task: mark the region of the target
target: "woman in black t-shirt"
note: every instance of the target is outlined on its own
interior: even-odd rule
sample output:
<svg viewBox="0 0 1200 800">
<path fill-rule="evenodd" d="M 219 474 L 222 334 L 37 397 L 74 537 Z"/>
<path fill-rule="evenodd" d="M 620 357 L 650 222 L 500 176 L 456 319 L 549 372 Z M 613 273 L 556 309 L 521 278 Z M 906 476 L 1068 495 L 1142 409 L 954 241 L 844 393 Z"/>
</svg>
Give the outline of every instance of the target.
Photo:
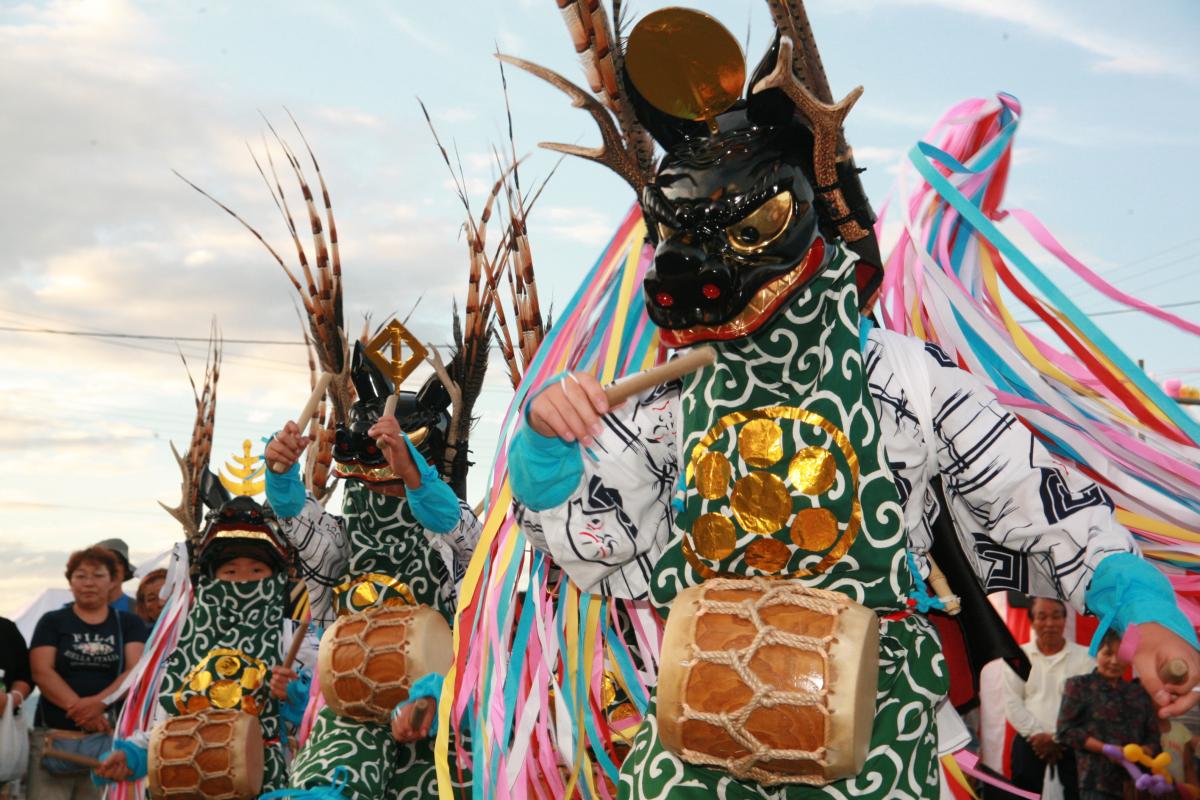
<svg viewBox="0 0 1200 800">
<path fill-rule="evenodd" d="M 103 697 L 112 692 L 140 657 L 147 635 L 144 624 L 133 614 L 111 610 L 107 600 L 117 568 L 112 554 L 98 547 L 72 553 L 65 572 L 75 601 L 62 609 L 46 613 L 38 622 L 31 642 L 30 659 L 33 677 L 42 694 L 32 744 L 29 797 L 62 798 L 66 800 L 88 800 L 101 797 L 87 774 L 67 777 L 51 775 L 41 765 L 44 734 L 49 730 L 112 732 Z"/>
</svg>

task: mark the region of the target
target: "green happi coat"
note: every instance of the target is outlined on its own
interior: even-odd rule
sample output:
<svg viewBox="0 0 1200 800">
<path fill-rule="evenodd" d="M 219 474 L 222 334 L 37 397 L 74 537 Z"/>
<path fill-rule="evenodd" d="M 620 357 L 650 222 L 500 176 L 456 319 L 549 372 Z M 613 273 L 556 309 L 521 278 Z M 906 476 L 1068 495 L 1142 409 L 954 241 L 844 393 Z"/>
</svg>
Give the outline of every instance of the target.
<svg viewBox="0 0 1200 800">
<path fill-rule="evenodd" d="M 313 586 L 335 587 L 333 604 L 339 608 L 351 601 L 341 589 L 362 576 L 388 576 L 396 585 L 371 582 L 379 601 L 398 600 L 408 592 L 417 603 L 430 606 L 452 623 L 456 600 L 455 585 L 463 548 L 471 547 L 478 536 L 478 522 L 465 508 L 458 528 L 446 534 L 428 534 L 404 499 L 372 492 L 359 482 L 346 482 L 342 518 L 325 513 L 315 501 L 309 500 L 302 515 L 282 520 L 286 536 L 297 547 L 308 574 L 311 595 Z M 434 799 L 437 795 L 432 739 L 409 743 L 397 743 L 388 725 L 367 723 L 339 717 L 327 707 L 320 711 L 306 742 L 292 763 L 291 787 L 312 788 L 336 784 L 343 797 L 361 800 L 397 797 Z M 329 625 L 331 610 L 314 597 L 314 617 Z M 317 552 L 326 554 L 322 563 L 312 560 Z M 448 546 L 454 555 L 448 559 L 442 554 Z"/>
<path fill-rule="evenodd" d="M 177 646 L 168 659 L 159 703 L 172 716 L 212 708 L 235 708 L 257 716 L 260 722 L 265 743 L 263 792 L 287 785 L 287 770 L 279 703 L 269 692 L 269 669 L 281 659 L 280 643 L 287 602 L 287 575 L 275 574 L 262 580 L 229 582 L 203 576 L 197 581 L 196 592 Z"/>
<path fill-rule="evenodd" d="M 827 797 L 926 798 L 938 796 L 935 707 L 948 690 L 948 676 L 933 627 L 921 616 L 905 614 L 914 585 L 905 550 L 908 539 L 900 497 L 880 439 L 880 426 L 864 373 L 857 295 L 851 259 L 836 250 L 831 263 L 768 324 L 748 337 L 715 344 L 717 364 L 685 378 L 683 384 L 656 390 L 610 415 L 615 419 L 597 441 L 595 462 L 587 458 L 578 490 L 565 502 L 536 512 L 524 505 L 517 514 L 533 543 L 549 551 L 585 590 L 649 596 L 665 614 L 677 593 L 713 575 L 786 577 L 807 586 L 841 592 L 880 614 L 880 672 L 873 732 L 866 767 L 855 777 L 819 787 L 794 784 L 769 787 L 716 770 L 687 763 L 660 745 L 654 703 L 621 769 L 621 798 L 804 798 Z M 633 561 L 616 566 L 625 536 L 643 542 L 656 515 L 663 515 L 654 539 Z M 640 451 L 641 463 L 636 466 L 613 455 Z M 660 510 L 671 493 L 674 486 L 674 514 Z M 674 434 L 669 447 L 657 442 Z"/>
</svg>

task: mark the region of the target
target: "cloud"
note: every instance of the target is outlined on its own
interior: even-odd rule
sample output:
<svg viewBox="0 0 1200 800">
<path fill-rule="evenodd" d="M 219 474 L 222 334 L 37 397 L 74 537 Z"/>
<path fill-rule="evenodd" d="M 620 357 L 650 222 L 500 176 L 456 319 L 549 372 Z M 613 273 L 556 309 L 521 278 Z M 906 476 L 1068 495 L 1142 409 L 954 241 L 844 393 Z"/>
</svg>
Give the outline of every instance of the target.
<svg viewBox="0 0 1200 800">
<path fill-rule="evenodd" d="M 324 107 L 315 110 L 315 117 L 337 126 L 344 126 L 374 128 L 381 128 L 386 124 L 381 117 L 361 109 L 348 107 Z"/>
<path fill-rule="evenodd" d="M 576 242 L 596 246 L 603 246 L 611 237 L 617 221 L 613 215 L 603 213 L 593 208 L 549 206 L 538 210 L 537 220 L 531 224 L 531 228 L 535 227 L 552 235 Z"/>
<path fill-rule="evenodd" d="M 423 48 L 438 55 L 448 55 L 452 53 L 452 49 L 444 42 L 426 31 L 409 17 L 383 7 L 383 14 L 390 24 L 400 32 L 408 39 Z"/>
<path fill-rule="evenodd" d="M 1039 35 L 1074 46 L 1096 57 L 1092 67 L 1096 72 L 1183 77 L 1194 82 L 1199 66 L 1195 59 L 1165 51 L 1160 44 L 1137 40 L 1125 31 L 1108 31 L 1099 29 L 1085 20 L 1069 17 L 1042 0 L 1006 0 L 1002 3 L 991 0 L 900 0 L 904 4 L 915 6 L 931 6 L 955 12 L 1017 25 Z M 878 0 L 864 0 L 847 6 L 850 10 L 862 12 L 879 6 Z"/>
</svg>

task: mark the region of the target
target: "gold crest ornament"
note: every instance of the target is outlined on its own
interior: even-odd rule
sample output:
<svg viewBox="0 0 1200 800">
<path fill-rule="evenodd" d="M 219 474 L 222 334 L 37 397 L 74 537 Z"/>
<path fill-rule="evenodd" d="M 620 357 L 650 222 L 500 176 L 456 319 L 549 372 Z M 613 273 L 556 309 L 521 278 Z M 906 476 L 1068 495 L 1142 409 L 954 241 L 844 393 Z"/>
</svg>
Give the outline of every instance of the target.
<svg viewBox="0 0 1200 800">
<path fill-rule="evenodd" d="M 704 122 L 716 133 L 716 117 L 741 99 L 746 77 L 746 63 L 738 42 L 726 28 L 709 15 L 691 9 L 672 7 L 650 13 L 637 24 L 628 38 L 624 62 L 627 74 L 642 97 L 657 109 L 678 118 Z"/>
<path fill-rule="evenodd" d="M 220 482 L 234 496 L 254 496 L 265 492 L 264 466 L 261 456 L 251 456 L 252 442 L 247 438 L 242 444 L 242 455 L 230 456 L 236 464 L 227 461 L 218 475 Z"/>
<path fill-rule="evenodd" d="M 428 355 L 427 349 L 397 320 L 393 319 L 376 334 L 366 345 L 365 352 L 367 356 L 393 383 L 394 391 L 398 392 L 404 379 L 414 371 Z M 408 356 L 404 355 L 407 348 Z"/>
</svg>

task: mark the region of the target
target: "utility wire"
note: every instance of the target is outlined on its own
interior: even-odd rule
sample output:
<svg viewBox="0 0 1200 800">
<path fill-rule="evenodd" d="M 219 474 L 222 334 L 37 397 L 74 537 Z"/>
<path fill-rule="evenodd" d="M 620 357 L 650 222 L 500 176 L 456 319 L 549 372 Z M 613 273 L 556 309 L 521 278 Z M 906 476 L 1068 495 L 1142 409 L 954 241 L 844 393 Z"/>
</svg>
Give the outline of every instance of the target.
<svg viewBox="0 0 1200 800">
<path fill-rule="evenodd" d="M 43 334 L 73 336 L 87 338 L 143 340 L 207 343 L 211 340 L 207 337 L 141 334 L 118 332 L 99 332 L 45 328 L 24 327 L 0 325 L 0 331 L 34 334 Z M 304 341 L 244 339 L 222 337 L 220 341 L 225 344 L 305 345 Z M 450 342 L 434 345 L 441 348 L 449 348 L 453 346 Z M 499 349 L 499 344 L 493 342 L 489 349 Z M 159 352 L 175 355 L 173 351 L 153 350 Z M 276 361 L 273 363 L 289 363 Z"/>
<path fill-rule="evenodd" d="M 193 342 L 200 342 L 207 343 L 212 340 L 208 337 L 198 337 L 142 334 L 109 332 L 97 332 L 43 328 L 32 328 L 12 326 L 0 326 L 0 331 L 62 335 L 92 338 L 103 338 Z M 231 344 L 291 345 L 305 346 L 303 341 L 221 338 L 222 343 Z"/>
<path fill-rule="evenodd" d="M 1127 308 L 1125 309 L 1120 309 L 1092 312 L 1083 312 L 1090 317 L 1095 317 L 1108 316 L 1139 312 L 1145 313 L 1141 309 L 1133 308 Z M 1159 305 L 1158 308 L 1164 309 L 1169 308 L 1176 308 L 1190 306 L 1200 304 L 1200 299 L 1195 300 L 1184 301 Z M 1041 323 L 1045 322 L 1039 318 L 1031 318 L 1033 319 L 1017 320 L 1019 324 Z"/>
</svg>

